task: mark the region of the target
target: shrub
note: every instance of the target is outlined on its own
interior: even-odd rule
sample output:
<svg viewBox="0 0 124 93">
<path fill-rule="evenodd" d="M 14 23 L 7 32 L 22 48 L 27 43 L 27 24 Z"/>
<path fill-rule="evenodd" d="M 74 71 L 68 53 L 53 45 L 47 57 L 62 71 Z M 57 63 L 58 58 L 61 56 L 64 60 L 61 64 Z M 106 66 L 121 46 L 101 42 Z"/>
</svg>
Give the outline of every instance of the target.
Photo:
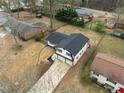
<svg viewBox="0 0 124 93">
<path fill-rule="evenodd" d="M 96 22 L 95 31 L 102 33 L 105 33 L 105 24 L 100 21 L 98 21 Z"/>
<path fill-rule="evenodd" d="M 124 39 L 124 33 L 119 36 L 123 39 Z"/>
<path fill-rule="evenodd" d="M 81 18 L 73 18 L 71 21 L 71 23 L 77 26 L 84 27 L 85 25 L 84 20 Z"/>
<path fill-rule="evenodd" d="M 85 25 L 84 21 L 81 17 L 80 19 L 77 13 L 74 9 L 69 8 L 63 9 L 65 8 L 61 9 L 57 12 L 56 17 L 58 20 L 66 22 L 70 24 L 76 25 L 77 26 L 84 27 Z"/>
<path fill-rule="evenodd" d="M 73 22 L 71 23 L 77 26 L 84 27 L 85 25 L 84 20 L 81 18 L 73 18 L 71 22 Z"/>
<path fill-rule="evenodd" d="M 44 36 L 45 38 L 44 33 L 41 33 L 35 37 L 35 41 L 41 42 L 42 41 L 43 41 Z"/>
<path fill-rule="evenodd" d="M 65 10 L 64 8 L 59 10 L 58 11 L 56 15 L 56 18 L 59 20 L 66 22 L 72 22 L 70 21 L 74 18 L 78 18 L 78 14 L 77 13 L 74 9 L 70 8 L 66 8 Z"/>
</svg>

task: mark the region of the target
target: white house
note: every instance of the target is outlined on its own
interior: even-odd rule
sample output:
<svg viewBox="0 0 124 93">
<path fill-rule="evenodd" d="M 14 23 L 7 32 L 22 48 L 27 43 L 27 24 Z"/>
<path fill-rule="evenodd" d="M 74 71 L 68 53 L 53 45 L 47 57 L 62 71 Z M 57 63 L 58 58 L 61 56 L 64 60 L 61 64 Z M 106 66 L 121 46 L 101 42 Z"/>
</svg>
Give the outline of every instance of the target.
<svg viewBox="0 0 124 93">
<path fill-rule="evenodd" d="M 85 36 L 81 34 L 77 33 L 72 34 L 68 36 L 58 32 L 56 32 L 52 33 L 49 37 L 48 35 L 47 41 L 49 46 L 54 47 L 56 51 L 54 55 L 53 53 L 52 60 L 59 60 L 63 62 L 71 65 L 75 65 L 80 58 L 86 51 L 89 46 L 89 38 L 88 38 Z"/>
<path fill-rule="evenodd" d="M 106 54 L 98 53 L 95 58 L 91 66 L 91 72 L 90 77 L 95 80 L 99 83 L 103 85 L 105 88 L 110 89 L 111 92 L 114 93 L 124 93 L 124 61 L 121 59 L 114 57 L 111 56 Z"/>
</svg>

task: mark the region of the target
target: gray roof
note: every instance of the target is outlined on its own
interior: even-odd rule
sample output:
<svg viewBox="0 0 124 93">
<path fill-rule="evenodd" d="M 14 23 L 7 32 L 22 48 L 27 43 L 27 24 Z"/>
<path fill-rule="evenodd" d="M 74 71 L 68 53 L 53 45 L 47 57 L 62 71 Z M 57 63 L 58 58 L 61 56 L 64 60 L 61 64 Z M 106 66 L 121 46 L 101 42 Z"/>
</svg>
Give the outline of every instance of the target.
<svg viewBox="0 0 124 93">
<path fill-rule="evenodd" d="M 91 9 L 85 8 L 79 8 L 81 9 L 76 9 L 77 13 L 80 15 L 82 15 L 89 16 L 93 14 L 93 11 Z"/>
<path fill-rule="evenodd" d="M 8 21 L 7 16 L 8 18 L 9 14 L 4 12 L 0 12 L 0 26 L 4 26 L 2 25 L 4 24 Z"/>
<path fill-rule="evenodd" d="M 77 56 L 77 54 L 82 48 L 89 40 L 90 39 L 85 36 L 79 33 L 74 33 L 76 34 L 71 34 L 71 35 L 64 39 L 55 47 L 60 48 L 61 48 L 65 49 L 71 53 L 71 54 L 75 56 L 76 54 Z"/>
<path fill-rule="evenodd" d="M 47 37 L 47 40 L 51 42 L 53 44 L 54 44 L 58 45 L 63 39 L 67 38 L 67 35 L 57 32 L 53 32 L 52 34 Z"/>
<path fill-rule="evenodd" d="M 15 35 L 19 35 L 19 37 L 24 38 L 26 40 L 31 38 L 32 37 L 33 37 L 39 33 L 46 27 L 46 24 L 44 28 L 44 26 L 42 23 L 42 27 L 40 23 L 40 25 L 36 24 L 34 25 L 30 25 L 24 22 L 16 20 L 15 18 L 9 17 L 7 22 L 3 25 L 6 30 L 8 30 L 13 31 L 11 33 Z"/>
<path fill-rule="evenodd" d="M 49 30 L 49 28 L 46 24 L 39 22 L 37 23 L 32 24 L 32 27 L 39 28 L 41 28 L 43 30 Z"/>
<path fill-rule="evenodd" d="M 40 29 L 41 28 L 38 28 L 27 25 L 20 33 L 24 33 L 22 34 L 26 33 L 36 31 Z"/>
<path fill-rule="evenodd" d="M 11 15 L 5 12 L 0 12 L 0 17 L 9 17 Z"/>
<path fill-rule="evenodd" d="M 4 25 L 4 27 L 15 28 L 17 27 L 19 23 L 18 22 L 15 18 L 8 18 L 8 20 Z"/>
</svg>

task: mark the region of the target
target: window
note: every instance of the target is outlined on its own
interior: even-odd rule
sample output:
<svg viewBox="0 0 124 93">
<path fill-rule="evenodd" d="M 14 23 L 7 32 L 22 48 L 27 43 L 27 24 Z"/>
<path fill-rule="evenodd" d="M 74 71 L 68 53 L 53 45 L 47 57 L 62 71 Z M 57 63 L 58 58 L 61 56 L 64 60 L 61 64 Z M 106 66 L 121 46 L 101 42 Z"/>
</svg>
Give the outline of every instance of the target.
<svg viewBox="0 0 124 93">
<path fill-rule="evenodd" d="M 58 49 L 56 50 L 62 53 L 62 50 Z"/>
<path fill-rule="evenodd" d="M 111 90 L 110 91 L 114 89 L 114 87 L 106 83 L 105 83 L 104 87 L 107 89 Z"/>
<path fill-rule="evenodd" d="M 107 78 L 107 82 L 108 81 L 116 85 L 118 83 L 115 81 Z"/>
<path fill-rule="evenodd" d="M 67 56 L 71 56 L 71 54 L 67 52 L 66 53 Z"/>
<path fill-rule="evenodd" d="M 78 57 L 75 58 L 78 59 Z"/>
<path fill-rule="evenodd" d="M 97 73 L 97 72 L 93 71 L 93 75 L 94 74 L 98 76 L 100 75 Z"/>
</svg>

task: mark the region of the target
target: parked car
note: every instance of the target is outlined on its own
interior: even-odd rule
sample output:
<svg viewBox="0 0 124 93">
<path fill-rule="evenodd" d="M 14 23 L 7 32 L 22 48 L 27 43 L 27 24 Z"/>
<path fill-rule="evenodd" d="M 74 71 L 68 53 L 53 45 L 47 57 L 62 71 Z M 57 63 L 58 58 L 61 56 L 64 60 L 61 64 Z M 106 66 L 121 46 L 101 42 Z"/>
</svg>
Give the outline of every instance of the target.
<svg viewBox="0 0 124 93">
<path fill-rule="evenodd" d="M 118 37 L 122 39 L 124 39 L 124 32 L 120 31 L 115 31 L 111 34 L 114 36 Z"/>
<path fill-rule="evenodd" d="M 42 14 L 43 16 L 42 11 L 37 11 L 36 14 L 36 18 L 42 18 Z"/>
</svg>

